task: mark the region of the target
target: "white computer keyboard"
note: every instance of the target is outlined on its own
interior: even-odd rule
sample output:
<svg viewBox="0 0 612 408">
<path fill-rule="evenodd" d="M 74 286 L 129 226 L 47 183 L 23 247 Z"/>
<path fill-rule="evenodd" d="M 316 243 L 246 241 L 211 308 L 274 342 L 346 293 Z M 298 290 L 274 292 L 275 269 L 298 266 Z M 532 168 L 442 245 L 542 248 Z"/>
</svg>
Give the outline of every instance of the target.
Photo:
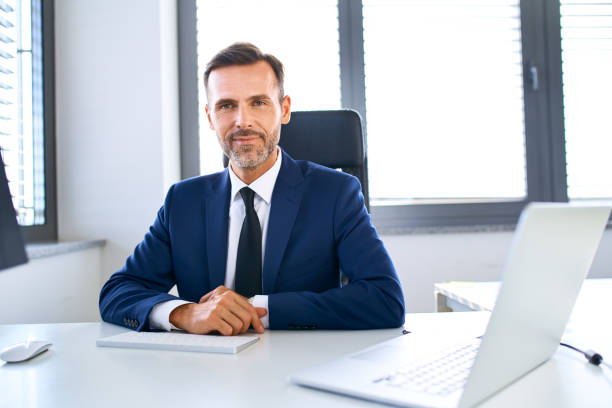
<svg viewBox="0 0 612 408">
<path fill-rule="evenodd" d="M 415 361 L 391 372 L 387 375 L 377 378 L 374 382 L 425 393 L 445 396 L 463 387 L 468 377 L 481 341 L 477 338 L 473 343 L 463 344 L 451 347 L 433 355 Z"/>
<path fill-rule="evenodd" d="M 249 345 L 259 340 L 258 336 L 251 336 L 247 335 L 235 336 L 199 335 L 178 332 L 140 332 L 130 331 L 116 335 L 99 339 L 95 342 L 98 346 L 107 347 L 132 348 L 158 349 L 165 350 L 188 351 L 220 353 L 237 353 Z"/>
</svg>

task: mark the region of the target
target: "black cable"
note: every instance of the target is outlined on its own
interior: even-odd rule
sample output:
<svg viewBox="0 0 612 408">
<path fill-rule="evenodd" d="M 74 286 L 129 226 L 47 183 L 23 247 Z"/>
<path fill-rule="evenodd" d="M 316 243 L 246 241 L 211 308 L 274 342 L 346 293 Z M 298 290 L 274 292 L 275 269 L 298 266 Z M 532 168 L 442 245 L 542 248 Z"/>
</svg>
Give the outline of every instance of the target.
<svg viewBox="0 0 612 408">
<path fill-rule="evenodd" d="M 576 347 L 566 343 L 561 342 L 560 345 L 571 349 L 580 353 L 584 355 L 588 362 L 596 366 L 603 365 L 611 369 L 612 369 L 612 365 L 608 364 L 603 361 L 603 357 L 598 353 L 593 350 L 584 351 Z"/>
</svg>

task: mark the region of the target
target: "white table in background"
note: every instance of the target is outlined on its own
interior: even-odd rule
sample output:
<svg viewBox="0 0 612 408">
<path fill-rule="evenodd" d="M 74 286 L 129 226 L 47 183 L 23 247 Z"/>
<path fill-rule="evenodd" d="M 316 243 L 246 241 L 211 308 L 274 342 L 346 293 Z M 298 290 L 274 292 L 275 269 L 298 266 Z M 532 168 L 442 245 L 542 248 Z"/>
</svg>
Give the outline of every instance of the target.
<svg viewBox="0 0 612 408">
<path fill-rule="evenodd" d="M 452 281 L 434 284 L 434 293 L 437 312 L 460 311 L 492 311 L 494 306 L 501 283 L 499 281 L 491 282 Z M 612 279 L 586 279 L 583 284 L 574 309 L 579 312 L 605 310 L 612 311 Z"/>
</svg>

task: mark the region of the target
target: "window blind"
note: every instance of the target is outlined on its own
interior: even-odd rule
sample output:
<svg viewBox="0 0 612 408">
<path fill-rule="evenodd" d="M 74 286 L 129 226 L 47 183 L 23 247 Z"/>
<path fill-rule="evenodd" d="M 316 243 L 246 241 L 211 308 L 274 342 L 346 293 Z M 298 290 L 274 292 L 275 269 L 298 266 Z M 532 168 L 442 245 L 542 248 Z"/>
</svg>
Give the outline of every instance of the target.
<svg viewBox="0 0 612 408">
<path fill-rule="evenodd" d="M 23 225 L 39 225 L 45 223 L 44 163 L 42 109 L 42 66 L 41 62 L 42 44 L 40 10 L 34 13 L 37 18 L 32 20 L 32 5 L 30 1 L 10 0 L 0 0 L 0 143 L 14 205 L 16 209 L 19 223 Z M 40 7 L 39 2 L 33 2 L 35 7 Z M 33 26 L 37 35 L 32 37 Z M 33 50 L 38 50 L 38 55 L 33 55 Z"/>
<path fill-rule="evenodd" d="M 413 203 L 480 201 L 504 199 L 521 199 L 526 196 L 526 174 L 520 6 L 517 0 L 363 0 L 366 95 L 370 192 L 374 205 Z"/>
<path fill-rule="evenodd" d="M 19 132 L 19 102 L 18 85 L 19 79 L 18 75 L 17 44 L 19 33 L 15 23 L 18 16 L 14 6 L 4 1 L 0 1 L 0 143 L 10 189 L 17 212 L 21 215 L 20 209 L 24 200 L 23 170 L 23 140 Z"/>
<path fill-rule="evenodd" d="M 561 38 L 566 150 L 568 195 L 570 199 L 612 199 L 612 121 L 611 110 L 612 80 L 612 1 L 590 0 L 561 0 Z"/>
</svg>

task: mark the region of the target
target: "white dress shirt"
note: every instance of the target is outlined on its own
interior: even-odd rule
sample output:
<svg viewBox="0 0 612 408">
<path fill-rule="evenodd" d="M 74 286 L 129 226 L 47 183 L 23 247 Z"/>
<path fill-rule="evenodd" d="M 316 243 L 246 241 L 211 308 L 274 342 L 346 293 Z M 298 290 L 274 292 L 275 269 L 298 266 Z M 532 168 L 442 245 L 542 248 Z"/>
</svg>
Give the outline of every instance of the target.
<svg viewBox="0 0 612 408">
<path fill-rule="evenodd" d="M 239 192 L 242 188 L 247 186 L 234 172 L 229 165 L 229 174 L 231 185 L 231 190 L 228 225 L 228 239 L 225 284 L 226 287 L 233 290 L 235 286 L 235 271 L 239 239 L 243 222 L 246 214 L 244 202 Z M 254 207 L 259 219 L 262 233 L 262 269 L 264 260 L 267 232 L 272 195 L 277 177 L 281 167 L 282 157 L 281 150 L 277 146 L 277 160 L 271 168 L 248 186 L 255 192 L 254 201 Z M 169 322 L 170 313 L 177 307 L 190 302 L 182 300 L 171 300 L 155 305 L 149 316 L 149 324 L 151 328 L 169 330 L 177 328 Z M 253 306 L 268 309 L 268 295 L 255 295 L 252 302 Z M 269 328 L 269 311 L 261 320 L 265 328 Z"/>
</svg>

